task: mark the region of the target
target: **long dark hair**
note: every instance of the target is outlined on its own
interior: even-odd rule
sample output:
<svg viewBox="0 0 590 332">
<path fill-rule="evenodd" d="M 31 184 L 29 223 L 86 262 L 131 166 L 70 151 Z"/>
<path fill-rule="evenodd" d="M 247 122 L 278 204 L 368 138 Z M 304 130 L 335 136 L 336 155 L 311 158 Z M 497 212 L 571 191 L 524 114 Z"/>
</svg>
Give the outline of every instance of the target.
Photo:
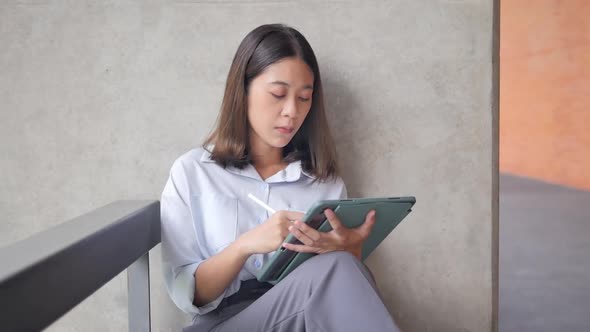
<svg viewBox="0 0 590 332">
<path fill-rule="evenodd" d="M 247 96 L 250 83 L 256 77 L 268 66 L 286 57 L 297 57 L 306 63 L 313 72 L 314 80 L 311 108 L 299 130 L 292 139 L 283 149 L 283 158 L 286 163 L 301 160 L 303 170 L 321 180 L 337 176 L 338 171 L 334 143 L 329 129 L 325 111 L 322 84 L 318 64 L 313 50 L 303 35 L 293 28 L 280 24 L 269 24 L 257 27 L 244 38 L 238 48 L 231 65 L 226 83 L 224 96 L 215 129 L 202 145 L 207 149 L 212 143 L 211 159 L 224 167 L 230 166 L 242 168 L 253 162 L 249 153 L 249 128 L 247 116 Z"/>
</svg>

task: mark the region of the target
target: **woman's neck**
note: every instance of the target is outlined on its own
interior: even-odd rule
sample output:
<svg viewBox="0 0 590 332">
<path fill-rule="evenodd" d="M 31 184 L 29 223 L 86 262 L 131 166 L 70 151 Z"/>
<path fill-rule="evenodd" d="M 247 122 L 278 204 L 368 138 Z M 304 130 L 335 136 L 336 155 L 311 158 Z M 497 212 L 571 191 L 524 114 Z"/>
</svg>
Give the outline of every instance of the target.
<svg viewBox="0 0 590 332">
<path fill-rule="evenodd" d="M 253 151 L 250 153 L 253 163 L 257 167 L 266 168 L 279 166 L 284 164 L 282 156 L 282 151 L 279 149 L 270 149 L 266 151 Z"/>
<path fill-rule="evenodd" d="M 286 163 L 283 161 L 282 152 L 282 148 L 277 148 L 264 144 L 251 144 L 250 149 L 250 154 L 255 168 L 263 180 L 271 176 L 282 169 L 286 167 Z"/>
</svg>

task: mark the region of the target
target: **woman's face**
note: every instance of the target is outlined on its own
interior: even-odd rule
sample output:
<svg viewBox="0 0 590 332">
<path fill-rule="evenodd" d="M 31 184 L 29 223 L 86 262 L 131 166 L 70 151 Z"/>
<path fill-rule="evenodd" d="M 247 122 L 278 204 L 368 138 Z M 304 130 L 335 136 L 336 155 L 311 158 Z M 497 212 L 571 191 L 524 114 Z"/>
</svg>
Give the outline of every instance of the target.
<svg viewBox="0 0 590 332">
<path fill-rule="evenodd" d="M 251 81 L 248 94 L 248 118 L 250 129 L 250 143 L 254 146 L 265 145 L 269 147 L 282 148 L 288 144 L 299 129 L 311 108 L 314 78 L 313 73 L 306 63 L 296 57 L 287 57 L 269 66 L 260 74 Z"/>
</svg>

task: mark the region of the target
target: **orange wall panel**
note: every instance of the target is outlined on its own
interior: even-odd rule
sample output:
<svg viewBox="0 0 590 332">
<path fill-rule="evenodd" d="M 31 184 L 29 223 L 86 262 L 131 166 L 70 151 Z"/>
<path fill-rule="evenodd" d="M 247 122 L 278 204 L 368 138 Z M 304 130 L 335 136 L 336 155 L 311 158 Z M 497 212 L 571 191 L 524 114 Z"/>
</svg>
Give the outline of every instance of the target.
<svg viewBox="0 0 590 332">
<path fill-rule="evenodd" d="M 557 0 L 528 1 L 520 0 L 506 0 L 501 2 L 500 93 L 500 171 L 541 179 L 550 182 L 586 189 L 590 188 L 590 1 Z"/>
</svg>

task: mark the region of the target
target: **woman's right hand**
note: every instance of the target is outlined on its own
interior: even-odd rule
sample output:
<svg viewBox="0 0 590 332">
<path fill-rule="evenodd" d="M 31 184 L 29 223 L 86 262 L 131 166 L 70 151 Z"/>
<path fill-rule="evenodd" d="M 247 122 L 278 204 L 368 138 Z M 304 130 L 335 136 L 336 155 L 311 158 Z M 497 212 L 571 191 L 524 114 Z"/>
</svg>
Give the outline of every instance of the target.
<svg viewBox="0 0 590 332">
<path fill-rule="evenodd" d="M 281 245 L 289 233 L 288 227 L 289 228 L 294 220 L 301 220 L 304 214 L 300 212 L 282 210 L 275 213 L 263 223 L 243 234 L 235 241 L 238 242 L 239 246 L 247 255 L 268 253 L 277 250 Z"/>
</svg>

